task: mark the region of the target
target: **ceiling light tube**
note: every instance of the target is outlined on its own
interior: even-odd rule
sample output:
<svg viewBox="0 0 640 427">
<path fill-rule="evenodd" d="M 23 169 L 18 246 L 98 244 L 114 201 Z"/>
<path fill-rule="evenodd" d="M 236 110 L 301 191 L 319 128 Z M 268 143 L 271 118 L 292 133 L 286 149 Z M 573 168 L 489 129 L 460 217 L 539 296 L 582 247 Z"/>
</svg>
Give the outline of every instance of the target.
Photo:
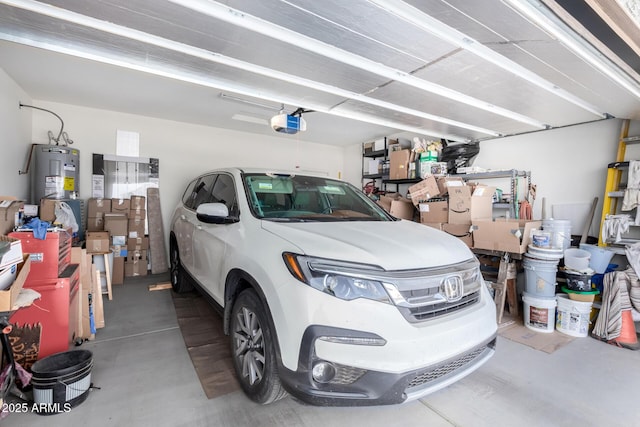
<svg viewBox="0 0 640 427">
<path fill-rule="evenodd" d="M 209 79 L 191 76 L 184 73 L 171 72 L 167 67 L 152 67 L 148 63 L 138 64 L 110 57 L 93 54 L 49 43 L 36 41 L 11 34 L 0 32 L 0 39 L 77 57 L 142 72 L 202 86 L 235 93 L 239 95 L 281 104 L 300 106 L 318 112 L 328 114 L 342 118 L 346 118 L 402 131 L 406 131 L 427 137 L 440 138 L 458 142 L 470 142 L 471 139 L 456 135 L 442 133 L 416 127 L 408 126 L 366 115 L 349 112 L 334 110 L 305 101 L 303 106 L 300 100 L 270 93 L 258 92 L 251 88 L 244 88 L 223 83 Z"/>
<path fill-rule="evenodd" d="M 232 8 L 213 1 L 203 0 L 168 0 L 171 2 L 206 15 L 295 46 L 343 63 L 434 94 L 517 121 L 542 129 L 548 128 L 549 126 L 537 120 L 445 87 L 416 77 L 404 71 L 390 67 L 301 34 Z"/>
<path fill-rule="evenodd" d="M 393 2 L 386 0 L 366 0 L 369 2 L 411 24 L 453 45 L 468 51 L 483 59 L 573 104 L 602 118 L 609 116 L 593 105 L 566 91 L 522 66 L 491 49 L 476 40 L 430 16 L 418 9 L 403 2 Z"/>
<path fill-rule="evenodd" d="M 255 106 L 266 109 L 275 111 L 279 111 L 283 108 L 280 106 L 273 106 L 238 97 L 224 93 L 220 93 L 220 98 L 223 99 L 243 103 L 250 105 Z"/>
<path fill-rule="evenodd" d="M 81 25 L 112 34 L 170 50 L 175 51 L 209 61 L 214 62 L 290 83 L 313 89 L 345 98 L 356 100 L 373 105 L 457 127 L 493 136 L 500 136 L 500 132 L 430 114 L 417 110 L 404 107 L 315 81 L 243 61 L 220 54 L 167 39 L 147 33 L 69 11 L 38 2 L 28 0 L 2 1 L 3 2 L 54 18 Z"/>
<path fill-rule="evenodd" d="M 540 1 L 522 0 L 501 0 L 522 16 L 539 27 L 558 40 L 569 49 L 606 76 L 631 93 L 638 98 L 640 98 L 640 85 L 626 74 L 622 72 L 619 68 L 593 47 L 574 34 L 572 30 L 558 18 L 544 5 Z"/>
</svg>

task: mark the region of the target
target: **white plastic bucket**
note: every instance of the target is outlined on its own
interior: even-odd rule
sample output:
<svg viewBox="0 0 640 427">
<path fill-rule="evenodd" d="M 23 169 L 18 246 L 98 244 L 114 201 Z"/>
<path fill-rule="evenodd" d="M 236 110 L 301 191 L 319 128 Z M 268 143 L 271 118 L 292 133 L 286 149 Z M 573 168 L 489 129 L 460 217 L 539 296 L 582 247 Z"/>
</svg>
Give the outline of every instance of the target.
<svg viewBox="0 0 640 427">
<path fill-rule="evenodd" d="M 555 297 L 551 298 L 542 298 L 531 295 L 525 292 L 523 295 L 524 319 L 524 323 L 527 328 L 537 332 L 550 333 L 554 331 L 556 308 L 557 302 Z"/>
<path fill-rule="evenodd" d="M 555 219 L 546 219 L 542 221 L 542 229 L 551 233 L 550 243 L 552 248 L 557 248 L 565 250 L 571 246 L 571 220 Z"/>
<path fill-rule="evenodd" d="M 589 263 L 589 267 L 599 274 L 605 273 L 606 269 L 615 253 L 613 251 L 593 245 L 589 244 L 581 243 L 579 246 L 580 249 L 588 251 L 591 255 Z"/>
<path fill-rule="evenodd" d="M 585 337 L 588 335 L 592 306 L 593 302 L 585 302 L 572 300 L 565 294 L 557 294 L 557 308 L 556 329 L 565 334 L 577 337 Z"/>
<path fill-rule="evenodd" d="M 533 296 L 554 297 L 556 293 L 556 279 L 558 260 L 545 260 L 532 257 L 528 254 L 524 254 L 522 264 L 525 271 L 525 291 Z"/>
<path fill-rule="evenodd" d="M 564 257 L 564 252 L 562 249 L 546 248 L 542 248 L 529 244 L 527 251 L 529 257 L 545 260 L 554 260 L 557 262 Z"/>
<path fill-rule="evenodd" d="M 564 255 L 564 263 L 567 268 L 577 271 L 581 271 L 585 270 L 589 268 L 590 259 L 591 255 L 588 251 L 582 249 L 574 248 L 570 248 L 565 250 Z"/>
</svg>

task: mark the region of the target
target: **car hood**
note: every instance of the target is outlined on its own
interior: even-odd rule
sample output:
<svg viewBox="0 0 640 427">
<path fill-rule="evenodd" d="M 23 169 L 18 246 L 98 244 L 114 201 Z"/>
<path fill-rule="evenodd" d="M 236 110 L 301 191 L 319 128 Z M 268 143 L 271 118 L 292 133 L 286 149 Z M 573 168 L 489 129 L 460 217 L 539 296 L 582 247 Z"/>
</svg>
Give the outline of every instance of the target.
<svg viewBox="0 0 640 427">
<path fill-rule="evenodd" d="M 418 269 L 452 264 L 470 259 L 473 255 L 467 246 L 459 239 L 437 229 L 406 220 L 382 222 L 375 221 L 317 222 L 293 223 L 275 222 L 262 220 L 262 228 L 288 241 L 301 249 L 305 255 L 376 265 L 388 270 Z"/>
</svg>

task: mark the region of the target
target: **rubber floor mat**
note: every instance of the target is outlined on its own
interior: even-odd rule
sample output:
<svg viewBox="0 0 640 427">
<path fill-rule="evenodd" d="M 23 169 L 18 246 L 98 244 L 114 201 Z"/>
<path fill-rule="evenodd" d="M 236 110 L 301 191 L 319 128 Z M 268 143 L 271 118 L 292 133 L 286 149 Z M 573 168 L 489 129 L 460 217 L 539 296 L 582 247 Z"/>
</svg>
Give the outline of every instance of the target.
<svg viewBox="0 0 640 427">
<path fill-rule="evenodd" d="M 239 390 L 240 386 L 235 376 L 230 348 L 229 337 L 224 335 L 222 318 L 198 292 L 191 292 L 180 294 L 171 291 L 179 325 L 186 346 L 197 374 L 207 398 L 212 399 Z"/>
</svg>

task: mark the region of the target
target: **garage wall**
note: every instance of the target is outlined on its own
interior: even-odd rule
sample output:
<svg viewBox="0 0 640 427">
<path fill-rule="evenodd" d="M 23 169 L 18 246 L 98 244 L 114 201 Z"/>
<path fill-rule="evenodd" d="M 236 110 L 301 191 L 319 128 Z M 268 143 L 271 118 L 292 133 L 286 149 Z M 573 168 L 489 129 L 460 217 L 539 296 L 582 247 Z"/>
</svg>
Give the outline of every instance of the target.
<svg viewBox="0 0 640 427">
<path fill-rule="evenodd" d="M 158 158 L 160 167 L 160 195 L 163 218 L 167 240 L 171 213 L 177 201 L 181 196 L 188 181 L 199 173 L 219 167 L 231 166 L 264 167 L 290 170 L 317 171 L 336 178 L 344 168 L 343 148 L 274 137 L 256 136 L 252 134 L 116 112 L 35 100 L 34 105 L 54 111 L 65 121 L 65 130 L 74 142 L 73 147 L 80 150 L 80 197 L 84 199 L 91 197 L 92 153 L 116 154 L 116 134 L 118 129 L 140 133 L 140 156 Z M 59 121 L 48 113 L 33 111 L 33 141 L 37 143 L 48 143 L 47 130 L 59 131 Z M 27 141 L 19 151 L 21 157 L 27 149 Z"/>
<path fill-rule="evenodd" d="M 28 175 L 19 175 L 18 171 L 25 168 L 28 151 L 27 147 L 31 144 L 32 117 L 30 109 L 19 108 L 19 103 L 30 104 L 31 100 L 27 94 L 0 68 L 0 137 L 2 153 L 0 157 L 0 172 L 3 176 L 0 180 L 0 195 L 17 197 L 24 200 L 28 200 L 29 184 Z"/>
<path fill-rule="evenodd" d="M 537 186 L 537 193 L 534 205 L 534 219 L 542 218 L 543 198 L 545 199 L 546 217 L 574 220 L 572 234 L 580 235 L 594 197 L 599 198 L 595 216 L 588 235 L 597 236 L 602 212 L 602 200 L 605 187 L 608 163 L 615 161 L 622 120 L 611 119 L 602 121 L 482 142 L 480 152 L 473 165 L 491 169 L 512 168 L 531 171 L 532 183 Z M 640 126 L 635 122 L 630 130 L 630 135 L 640 134 Z M 629 147 L 628 154 L 633 155 L 633 147 Z M 503 188 L 509 184 L 503 183 Z"/>
</svg>

